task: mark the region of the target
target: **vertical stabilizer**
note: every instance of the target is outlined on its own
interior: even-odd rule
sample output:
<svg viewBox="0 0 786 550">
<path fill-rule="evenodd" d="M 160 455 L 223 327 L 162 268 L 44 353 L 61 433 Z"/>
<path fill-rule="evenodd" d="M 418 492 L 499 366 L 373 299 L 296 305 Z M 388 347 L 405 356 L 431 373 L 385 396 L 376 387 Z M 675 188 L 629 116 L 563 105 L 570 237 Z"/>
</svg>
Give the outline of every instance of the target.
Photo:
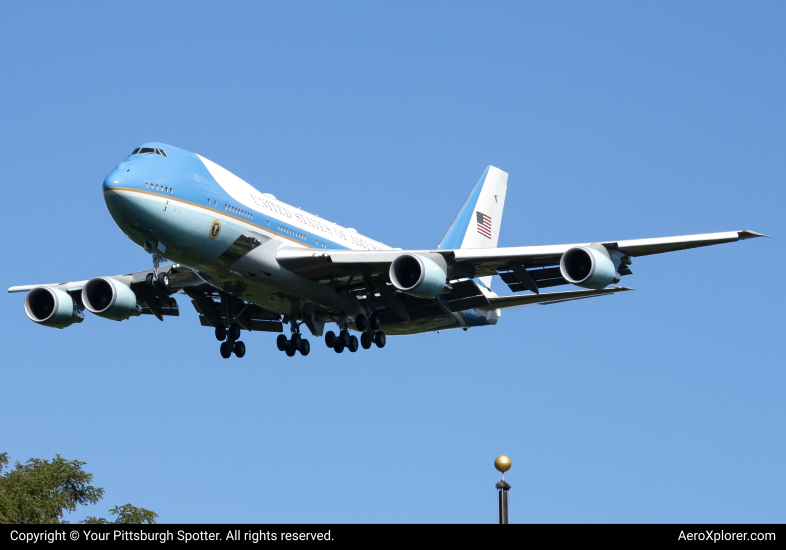
<svg viewBox="0 0 786 550">
<path fill-rule="evenodd" d="M 507 173 L 493 166 L 488 166 L 438 246 L 438 249 L 496 248 L 498 240 L 506 192 L 508 175 Z M 484 285 L 489 289 L 491 277 L 486 277 L 481 279 Z"/>
<path fill-rule="evenodd" d="M 480 248 L 493 248 L 497 247 L 507 185 L 508 173 L 492 166 L 488 166 L 438 246 L 439 249 Z"/>
</svg>

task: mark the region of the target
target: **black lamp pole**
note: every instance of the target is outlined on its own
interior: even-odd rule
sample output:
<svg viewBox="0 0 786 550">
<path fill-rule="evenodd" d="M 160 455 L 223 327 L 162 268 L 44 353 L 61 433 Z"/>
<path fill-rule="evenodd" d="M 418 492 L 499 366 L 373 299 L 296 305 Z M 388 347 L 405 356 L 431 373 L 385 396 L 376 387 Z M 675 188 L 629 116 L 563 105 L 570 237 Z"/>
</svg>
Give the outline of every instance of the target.
<svg viewBox="0 0 786 550">
<path fill-rule="evenodd" d="M 495 485 L 498 491 L 498 502 L 499 524 L 509 524 L 509 519 L 508 492 L 511 487 L 504 479 L 504 473 L 511 468 L 511 460 L 506 456 L 501 454 L 495 461 L 495 468 L 502 473 L 502 480 Z"/>
</svg>

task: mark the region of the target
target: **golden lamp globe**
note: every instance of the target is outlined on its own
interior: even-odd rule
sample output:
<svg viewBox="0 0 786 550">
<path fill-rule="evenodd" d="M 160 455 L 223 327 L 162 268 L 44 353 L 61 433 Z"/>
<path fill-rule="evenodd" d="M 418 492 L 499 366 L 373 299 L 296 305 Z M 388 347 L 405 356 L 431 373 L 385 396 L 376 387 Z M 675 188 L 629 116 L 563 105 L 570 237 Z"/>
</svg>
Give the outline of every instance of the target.
<svg viewBox="0 0 786 550">
<path fill-rule="evenodd" d="M 511 461 L 508 456 L 503 455 L 499 455 L 495 460 L 494 465 L 497 470 L 503 473 L 509 470 L 511 466 Z"/>
</svg>

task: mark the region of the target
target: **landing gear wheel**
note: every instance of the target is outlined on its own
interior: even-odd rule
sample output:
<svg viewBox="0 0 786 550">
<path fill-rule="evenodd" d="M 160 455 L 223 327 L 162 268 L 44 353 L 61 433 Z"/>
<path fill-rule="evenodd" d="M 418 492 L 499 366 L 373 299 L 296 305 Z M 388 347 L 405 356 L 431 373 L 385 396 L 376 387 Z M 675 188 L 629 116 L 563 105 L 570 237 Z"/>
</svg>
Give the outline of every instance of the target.
<svg viewBox="0 0 786 550">
<path fill-rule="evenodd" d="M 336 343 L 336 336 L 334 332 L 332 331 L 328 331 L 325 335 L 325 342 L 328 348 L 333 348 L 335 343 Z"/>
<path fill-rule="evenodd" d="M 378 348 L 384 348 L 386 343 L 386 337 L 383 331 L 377 331 L 374 336 L 374 340 Z"/>
<path fill-rule="evenodd" d="M 229 342 L 222 342 L 220 349 L 221 356 L 226 359 L 227 359 L 231 356 L 232 352 L 232 347 Z"/>
<path fill-rule="evenodd" d="M 276 342 L 278 347 L 279 351 L 285 351 L 287 347 L 288 341 L 288 340 L 284 334 L 280 334 L 277 338 Z"/>
<path fill-rule="evenodd" d="M 361 336 L 360 341 L 360 345 L 361 345 L 363 349 L 368 349 L 371 347 L 372 343 L 372 337 L 368 332 L 364 332 Z"/>
<path fill-rule="evenodd" d="M 300 335 L 296 333 L 292 335 L 289 344 L 294 350 L 299 350 L 302 339 Z"/>
<path fill-rule="evenodd" d="M 370 325 L 372 329 L 376 331 L 377 330 L 381 327 L 381 320 L 378 314 L 376 313 L 375 313 L 371 315 L 370 321 Z"/>
<path fill-rule="evenodd" d="M 348 331 L 348 330 L 345 329 L 340 332 L 338 340 L 341 342 L 342 346 L 347 347 L 350 345 L 350 341 L 351 337 Z"/>
<path fill-rule="evenodd" d="M 361 314 L 356 317 L 355 322 L 356 327 L 358 331 L 365 331 L 368 325 L 368 323 L 367 318 L 363 315 Z"/>
<path fill-rule="evenodd" d="M 300 344 L 300 346 L 299 350 L 302 356 L 307 356 L 310 352 L 310 344 L 308 340 L 307 339 L 303 339 Z"/>
<path fill-rule="evenodd" d="M 341 343 L 337 341 L 333 347 L 334 351 L 337 353 L 341 353 L 344 351 L 344 347 L 346 347 Z"/>
<path fill-rule="evenodd" d="M 353 353 L 357 351 L 359 347 L 358 339 L 356 336 L 352 335 L 350 339 L 350 343 L 348 347 L 349 351 Z"/>
<path fill-rule="evenodd" d="M 238 341 L 234 343 L 234 348 L 233 350 L 236 356 L 236 357 L 241 358 L 245 355 L 246 349 L 244 344 L 242 341 Z"/>
<path fill-rule="evenodd" d="M 293 357 L 296 353 L 297 352 L 296 348 L 295 348 L 289 344 L 288 344 L 285 350 L 286 355 L 290 357 Z"/>
<path fill-rule="evenodd" d="M 220 341 L 224 341 L 226 338 L 226 328 L 222 325 L 217 325 L 215 328 L 215 335 L 217 340 Z"/>
<path fill-rule="evenodd" d="M 168 273 L 164 272 L 159 272 L 157 280 L 157 286 L 159 290 L 169 295 L 171 289 L 170 286 L 170 282 L 169 278 Z"/>
<path fill-rule="evenodd" d="M 153 273 L 148 273 L 145 279 L 147 288 L 153 291 L 157 290 L 156 287 L 156 281 Z"/>
<path fill-rule="evenodd" d="M 228 334 L 231 340 L 238 340 L 240 337 L 241 332 L 240 326 L 236 323 L 232 323 L 229 327 Z"/>
</svg>

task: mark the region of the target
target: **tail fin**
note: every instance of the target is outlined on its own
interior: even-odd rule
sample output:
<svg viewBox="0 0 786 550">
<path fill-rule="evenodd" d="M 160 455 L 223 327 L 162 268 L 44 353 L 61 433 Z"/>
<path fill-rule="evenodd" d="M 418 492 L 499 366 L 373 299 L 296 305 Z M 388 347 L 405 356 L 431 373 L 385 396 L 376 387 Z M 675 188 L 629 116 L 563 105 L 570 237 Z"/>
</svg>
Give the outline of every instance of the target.
<svg viewBox="0 0 786 550">
<path fill-rule="evenodd" d="M 477 248 L 493 248 L 497 247 L 507 185 L 508 173 L 492 166 L 488 166 L 446 233 L 438 246 L 439 249 Z"/>
<path fill-rule="evenodd" d="M 437 248 L 441 249 L 476 248 L 496 248 L 498 240 L 506 192 L 508 175 L 507 173 L 493 166 L 488 166 L 441 241 Z M 490 288 L 491 277 L 485 277 L 480 279 L 486 287 Z"/>
</svg>

